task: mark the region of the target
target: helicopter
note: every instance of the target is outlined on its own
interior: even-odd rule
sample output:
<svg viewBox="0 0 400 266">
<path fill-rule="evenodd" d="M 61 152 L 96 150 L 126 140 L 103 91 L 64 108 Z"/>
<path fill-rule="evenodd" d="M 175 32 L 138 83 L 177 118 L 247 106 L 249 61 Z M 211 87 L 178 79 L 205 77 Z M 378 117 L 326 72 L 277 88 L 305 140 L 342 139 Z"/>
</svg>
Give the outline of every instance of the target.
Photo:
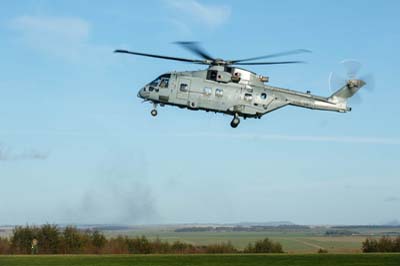
<svg viewBox="0 0 400 266">
<path fill-rule="evenodd" d="M 236 128 L 240 122 L 240 118 L 260 118 L 266 114 L 289 105 L 316 110 L 321 110 L 345 113 L 351 111 L 351 107 L 347 105 L 347 100 L 355 94 L 366 82 L 355 77 L 358 67 L 348 73 L 349 78 L 334 92 L 328 97 L 314 95 L 309 91 L 303 92 L 267 85 L 270 77 L 259 75 L 240 66 L 290 64 L 303 63 L 303 61 L 257 61 L 261 59 L 272 58 L 311 52 L 305 49 L 298 49 L 261 56 L 235 60 L 227 60 L 213 57 L 195 42 L 176 42 L 202 59 L 192 59 L 136 52 L 118 49 L 113 52 L 177 61 L 186 62 L 202 65 L 208 65 L 207 69 L 195 71 L 169 72 L 159 76 L 139 90 L 138 97 L 153 104 L 151 116 L 158 116 L 157 106 L 171 105 L 192 110 L 201 110 L 227 114 L 233 116 L 230 124 L 232 128 Z"/>
</svg>

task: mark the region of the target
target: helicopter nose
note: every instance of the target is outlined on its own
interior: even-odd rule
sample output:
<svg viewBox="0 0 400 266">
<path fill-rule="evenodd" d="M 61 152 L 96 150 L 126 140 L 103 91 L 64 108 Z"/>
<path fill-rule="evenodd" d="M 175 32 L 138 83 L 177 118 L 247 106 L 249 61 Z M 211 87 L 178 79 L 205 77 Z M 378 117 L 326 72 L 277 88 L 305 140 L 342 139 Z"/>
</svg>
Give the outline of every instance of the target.
<svg viewBox="0 0 400 266">
<path fill-rule="evenodd" d="M 141 88 L 143 89 L 140 89 L 137 95 L 137 97 L 142 98 L 144 99 L 146 95 L 145 94 L 145 90 L 144 92 L 145 88 Z"/>
<path fill-rule="evenodd" d="M 148 86 L 146 86 L 141 89 L 139 91 L 137 95 L 137 97 L 144 99 L 148 99 L 150 96 L 150 92 Z"/>
</svg>

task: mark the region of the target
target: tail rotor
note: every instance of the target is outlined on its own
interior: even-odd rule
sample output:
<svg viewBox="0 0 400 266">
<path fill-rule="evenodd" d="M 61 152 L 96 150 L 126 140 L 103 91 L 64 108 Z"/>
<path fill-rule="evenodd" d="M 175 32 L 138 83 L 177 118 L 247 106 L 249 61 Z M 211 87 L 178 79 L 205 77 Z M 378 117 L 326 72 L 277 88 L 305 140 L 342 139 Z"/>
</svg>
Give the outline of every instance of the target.
<svg viewBox="0 0 400 266">
<path fill-rule="evenodd" d="M 358 75 L 363 65 L 358 61 L 351 59 L 347 59 L 340 62 L 341 65 L 345 73 L 340 74 L 334 73 L 336 72 L 331 72 L 328 79 L 329 89 L 332 96 L 343 95 L 345 99 L 352 97 L 352 103 L 360 103 L 362 100 L 359 94 L 355 94 L 361 87 L 365 86 L 368 91 L 372 91 L 375 85 L 374 76 L 371 74 L 367 74 L 360 77 Z M 337 88 L 342 88 L 341 93 L 333 91 L 339 89 Z"/>
</svg>

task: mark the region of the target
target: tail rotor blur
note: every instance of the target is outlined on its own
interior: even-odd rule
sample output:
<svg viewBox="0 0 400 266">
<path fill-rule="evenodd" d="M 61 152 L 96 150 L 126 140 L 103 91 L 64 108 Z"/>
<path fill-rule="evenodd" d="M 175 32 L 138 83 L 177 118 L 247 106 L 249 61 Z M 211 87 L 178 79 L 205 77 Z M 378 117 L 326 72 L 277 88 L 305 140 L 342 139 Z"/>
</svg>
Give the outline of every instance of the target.
<svg viewBox="0 0 400 266">
<path fill-rule="evenodd" d="M 363 84 L 365 83 L 366 90 L 371 91 L 374 89 L 375 83 L 374 76 L 371 74 L 367 74 L 359 77 L 358 75 L 363 65 L 358 61 L 351 59 L 347 59 L 340 62 L 341 65 L 345 73 L 339 74 L 332 72 L 329 75 L 328 81 L 329 89 L 330 93 L 332 93 L 339 88 L 346 86 L 350 89 L 354 86 L 355 82 L 360 82 L 361 80 Z M 360 94 L 354 94 L 351 99 L 352 102 L 357 104 L 362 102 L 362 98 L 361 98 Z"/>
</svg>

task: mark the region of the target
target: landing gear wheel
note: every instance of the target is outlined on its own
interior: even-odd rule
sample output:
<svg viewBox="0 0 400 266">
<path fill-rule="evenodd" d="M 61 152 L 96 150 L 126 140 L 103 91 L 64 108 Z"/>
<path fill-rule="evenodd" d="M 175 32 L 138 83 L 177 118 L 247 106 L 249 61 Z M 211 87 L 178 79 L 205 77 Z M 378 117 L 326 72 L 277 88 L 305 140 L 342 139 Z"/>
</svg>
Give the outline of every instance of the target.
<svg viewBox="0 0 400 266">
<path fill-rule="evenodd" d="M 240 120 L 236 115 L 231 122 L 231 124 L 230 124 L 232 128 L 235 128 L 239 125 L 240 121 Z"/>
<path fill-rule="evenodd" d="M 153 117 L 157 116 L 158 113 L 156 109 L 152 109 L 154 110 L 151 110 L 151 114 Z"/>
</svg>

